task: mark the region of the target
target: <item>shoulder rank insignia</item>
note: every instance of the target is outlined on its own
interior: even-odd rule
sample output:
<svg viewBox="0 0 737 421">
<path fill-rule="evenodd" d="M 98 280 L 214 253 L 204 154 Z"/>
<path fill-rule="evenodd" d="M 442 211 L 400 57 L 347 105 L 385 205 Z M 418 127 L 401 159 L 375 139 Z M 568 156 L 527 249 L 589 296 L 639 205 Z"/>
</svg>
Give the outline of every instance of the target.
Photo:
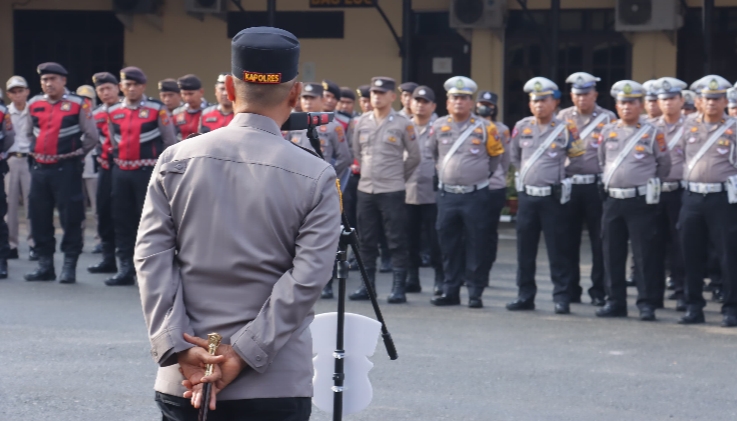
<svg viewBox="0 0 737 421">
<path fill-rule="evenodd" d="M 449 132 L 451 129 L 451 127 L 446 125 L 444 126 L 442 126 L 440 130 L 442 132 Z"/>
<path fill-rule="evenodd" d="M 525 128 L 524 130 L 523 128 L 522 134 L 524 135 L 528 135 L 532 133 L 532 130 L 529 128 Z"/>
</svg>

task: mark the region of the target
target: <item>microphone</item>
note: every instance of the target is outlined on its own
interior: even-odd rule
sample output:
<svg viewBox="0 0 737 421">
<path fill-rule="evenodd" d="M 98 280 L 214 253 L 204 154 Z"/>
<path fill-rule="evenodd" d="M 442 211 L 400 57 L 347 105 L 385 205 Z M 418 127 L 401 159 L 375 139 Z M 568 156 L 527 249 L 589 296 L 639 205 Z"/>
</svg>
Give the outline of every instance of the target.
<svg viewBox="0 0 737 421">
<path fill-rule="evenodd" d="M 280 131 L 285 131 L 304 130 L 327 124 L 334 120 L 334 112 L 294 112 L 282 126 Z"/>
</svg>

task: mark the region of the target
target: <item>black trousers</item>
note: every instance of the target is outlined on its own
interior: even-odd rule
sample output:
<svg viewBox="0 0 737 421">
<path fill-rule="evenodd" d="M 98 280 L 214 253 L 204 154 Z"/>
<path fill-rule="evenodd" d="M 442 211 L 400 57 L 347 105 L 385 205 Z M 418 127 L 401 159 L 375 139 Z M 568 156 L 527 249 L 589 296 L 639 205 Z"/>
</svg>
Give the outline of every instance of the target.
<svg viewBox="0 0 737 421">
<path fill-rule="evenodd" d="M 64 232 L 61 243 L 61 251 L 67 255 L 78 255 L 82 252 L 83 244 L 82 224 L 85 217 L 85 210 L 82 175 L 82 162 L 77 158 L 69 158 L 54 164 L 47 164 L 33 163 L 31 173 L 31 186 L 29 196 L 29 211 L 31 219 L 32 236 L 35 243 L 35 249 L 39 255 L 50 256 L 54 254 L 56 246 L 54 223 L 54 207 L 58 209 L 60 223 Z"/>
<path fill-rule="evenodd" d="M 685 298 L 690 309 L 701 309 L 706 305 L 703 296 L 703 280 L 708 271 L 709 241 L 713 243 L 721 268 L 721 277 L 724 300 L 722 309 L 737 310 L 737 204 L 728 204 L 726 193 L 697 194 L 688 191 L 683 193 L 682 202 L 683 204 L 679 218 L 680 236 L 685 264 Z"/>
<path fill-rule="evenodd" d="M 393 270 L 406 270 L 408 265 L 407 230 L 405 200 L 405 191 L 371 194 L 357 191 L 357 224 L 360 250 L 366 269 L 375 269 L 378 255 L 378 248 L 380 233 L 382 229 L 386 237 L 391 258 Z"/>
<path fill-rule="evenodd" d="M 100 166 L 98 174 L 98 186 L 96 194 L 97 211 L 98 223 L 97 228 L 98 232 L 104 252 L 112 254 L 115 250 L 115 231 L 113 219 L 112 190 L 112 169 L 105 169 Z"/>
<path fill-rule="evenodd" d="M 442 267 L 442 260 L 435 223 L 437 216 L 437 204 L 420 204 L 422 205 L 406 204 L 407 224 L 407 237 L 409 258 L 408 263 L 408 268 L 419 268 L 421 264 L 421 258 L 420 256 L 423 233 L 429 243 L 429 249 L 433 267 L 440 270 Z"/>
<path fill-rule="evenodd" d="M 667 261 L 671 279 L 675 288 L 675 292 L 680 298 L 684 295 L 685 271 L 679 231 L 678 228 L 678 222 L 682 204 L 683 189 L 679 189 L 675 191 L 661 193 L 659 207 L 659 214 L 658 219 L 661 224 L 660 229 L 663 234 L 667 244 L 665 252 L 663 255 L 664 260 L 663 267 L 665 268 L 665 262 Z M 662 295 L 665 295 L 664 285 L 657 285 L 662 288 Z"/>
<path fill-rule="evenodd" d="M 2 160 L 0 163 L 0 187 L 0 259 L 7 259 L 10 253 L 9 236 L 9 232 L 7 222 L 4 220 L 8 210 L 7 197 L 5 189 L 4 177 L 9 170 L 6 160 Z"/>
<path fill-rule="evenodd" d="M 148 183 L 152 173 L 153 167 L 142 167 L 136 170 L 121 170 L 117 165 L 112 168 L 113 175 L 112 186 L 113 214 L 116 250 L 116 254 L 120 259 L 132 258 L 133 254 L 138 227 L 147 190 Z"/>
<path fill-rule="evenodd" d="M 537 288 L 535 279 L 536 267 L 536 261 L 541 231 L 544 235 L 553 285 L 553 300 L 557 303 L 570 303 L 570 295 L 568 290 L 571 279 L 570 261 L 566 252 L 568 246 L 567 223 L 567 204 L 562 205 L 559 199 L 553 195 L 545 197 L 528 196 L 525 192 L 520 192 L 516 226 L 517 236 L 518 269 L 517 274 L 518 298 L 526 301 L 535 299 Z"/>
<path fill-rule="evenodd" d="M 208 421 L 308 421 L 311 414 L 311 398 L 305 397 L 293 398 L 271 398 L 218 401 L 216 410 L 208 412 Z M 155 400 L 162 413 L 162 421 L 197 421 L 199 410 L 193 407 L 189 399 L 156 392 Z"/>
<path fill-rule="evenodd" d="M 605 298 L 603 253 L 601 239 L 601 221 L 603 209 L 599 188 L 595 182 L 591 184 L 577 184 L 572 186 L 571 199 L 567 205 L 569 220 L 569 244 L 571 271 L 571 280 L 569 288 L 571 298 L 580 298 L 583 291 L 580 285 L 581 278 L 580 265 L 580 256 L 581 242 L 584 223 L 588 229 L 590 244 L 592 253 L 591 286 L 588 291 L 590 298 Z"/>
<path fill-rule="evenodd" d="M 613 305 L 619 307 L 627 307 L 626 272 L 628 249 L 628 241 L 631 241 L 634 262 L 637 273 L 635 277 L 638 291 L 637 304 L 638 308 L 655 307 L 663 300 L 662 290 L 660 284 L 664 282 L 663 257 L 663 243 L 658 221 L 658 205 L 647 205 L 644 195 L 628 199 L 607 198 L 604 202 L 602 224 L 602 234 L 608 301 Z"/>
<path fill-rule="evenodd" d="M 502 209 L 506 206 L 506 188 L 490 190 L 490 207 L 488 211 L 488 216 L 490 220 L 491 226 L 489 248 L 489 259 L 490 257 L 489 272 L 490 272 L 497 258 L 499 237 L 498 233 L 499 221 Z M 488 280 L 489 276 L 487 276 L 487 286 L 489 285 Z"/>
<path fill-rule="evenodd" d="M 465 281 L 471 298 L 480 298 L 487 284 L 491 264 L 489 246 L 492 237 L 491 233 L 493 226 L 488 212 L 491 206 L 491 192 L 487 189 L 482 189 L 470 193 L 458 194 L 441 191 L 437 192 L 438 215 L 436 225 L 442 256 L 444 275 L 443 291 L 446 295 L 457 296 L 461 286 Z"/>
</svg>

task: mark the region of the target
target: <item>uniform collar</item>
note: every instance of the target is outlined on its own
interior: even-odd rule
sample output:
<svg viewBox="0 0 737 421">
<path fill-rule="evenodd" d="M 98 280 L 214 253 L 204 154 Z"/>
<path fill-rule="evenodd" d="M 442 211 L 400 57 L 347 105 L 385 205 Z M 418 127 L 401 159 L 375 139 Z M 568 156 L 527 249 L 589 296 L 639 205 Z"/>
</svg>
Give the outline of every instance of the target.
<svg viewBox="0 0 737 421">
<path fill-rule="evenodd" d="M 225 115 L 229 115 L 233 113 L 233 109 L 231 107 L 231 111 L 229 113 L 225 113 L 223 110 L 221 105 L 219 104 L 217 105 L 217 109 L 221 114 Z"/>
<path fill-rule="evenodd" d="M 234 117 L 231 125 L 234 125 L 242 127 L 252 127 L 256 129 L 270 133 L 277 136 L 281 136 L 281 132 L 275 121 L 268 117 L 262 115 L 250 113 L 237 113 Z"/>
<path fill-rule="evenodd" d="M 54 104 L 67 99 L 68 97 L 67 93 L 66 93 L 62 95 L 59 100 L 55 101 L 52 101 L 47 94 L 44 94 L 43 97 L 45 99 L 50 103 Z"/>
<path fill-rule="evenodd" d="M 11 102 L 8 106 L 8 110 L 10 114 L 23 115 L 27 114 L 29 109 L 28 103 L 26 101 L 26 105 L 23 110 L 22 112 L 18 110 L 13 102 Z"/>
<path fill-rule="evenodd" d="M 184 106 L 186 111 L 190 113 L 195 113 L 203 110 L 203 108 L 201 105 L 199 109 L 194 109 L 190 108 L 189 104 L 187 102 Z"/>
<path fill-rule="evenodd" d="M 390 111 L 388 115 L 382 120 L 382 124 L 385 121 L 393 121 L 395 114 L 397 114 L 397 112 L 392 108 L 390 108 Z M 369 118 L 373 121 L 376 121 L 375 117 L 372 111 L 368 114 L 370 114 Z"/>
<path fill-rule="evenodd" d="M 132 104 L 129 103 L 127 99 L 123 99 L 122 101 L 122 105 L 127 108 L 132 109 L 136 109 L 140 107 L 143 107 L 145 102 L 145 98 L 142 98 L 139 102 Z"/>
</svg>

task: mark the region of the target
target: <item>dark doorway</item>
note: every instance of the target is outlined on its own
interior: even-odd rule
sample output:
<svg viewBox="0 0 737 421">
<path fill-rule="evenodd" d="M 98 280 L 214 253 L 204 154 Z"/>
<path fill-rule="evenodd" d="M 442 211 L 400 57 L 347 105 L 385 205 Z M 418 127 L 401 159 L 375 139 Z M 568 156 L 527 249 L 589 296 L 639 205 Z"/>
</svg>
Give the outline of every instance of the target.
<svg viewBox="0 0 737 421">
<path fill-rule="evenodd" d="M 73 92 L 79 85 L 92 84 L 92 75 L 98 72 L 107 71 L 117 75 L 123 66 L 124 56 L 124 28 L 113 12 L 101 11 L 15 10 L 14 15 L 14 47 L 15 73 L 26 78 L 34 94 L 40 91 L 36 69 L 37 65 L 44 62 L 53 61 L 61 64 L 68 70 L 67 87 Z"/>
<path fill-rule="evenodd" d="M 446 115 L 446 97 L 443 85 L 446 80 L 453 76 L 470 76 L 471 64 L 470 53 L 471 47 L 469 42 L 455 31 L 449 27 L 449 14 L 445 12 L 422 12 L 413 14 L 412 60 L 411 79 L 419 84 L 428 86 L 434 90 L 437 103 L 436 113 L 441 116 Z"/>
<path fill-rule="evenodd" d="M 737 55 L 735 51 L 737 44 L 737 7 L 717 7 L 713 13 L 713 20 L 710 26 L 712 36 L 711 55 L 711 73 L 722 76 L 730 81 L 737 80 Z M 684 26 L 678 31 L 677 66 L 677 77 L 689 84 L 704 76 L 704 63 L 706 59 L 704 44 L 701 8 L 687 8 L 684 21 Z"/>
<path fill-rule="evenodd" d="M 562 93 L 560 107 L 565 108 L 572 105 L 569 92 L 570 86 L 564 82 L 570 74 L 579 71 L 586 71 L 602 79 L 598 84 L 598 102 L 602 107 L 613 110 L 614 102 L 608 92 L 613 83 L 631 77 L 631 47 L 622 34 L 614 30 L 614 9 L 569 10 L 560 11 L 560 25 L 558 55 L 558 74 L 555 81 Z M 530 98 L 523 91 L 524 84 L 533 77 L 538 76 L 550 77 L 551 62 L 549 42 L 544 44 L 549 38 L 550 10 L 534 10 L 528 15 L 521 11 L 510 11 L 506 34 L 505 57 L 505 123 L 512 126 L 521 119 L 530 115 L 528 103 Z"/>
</svg>

